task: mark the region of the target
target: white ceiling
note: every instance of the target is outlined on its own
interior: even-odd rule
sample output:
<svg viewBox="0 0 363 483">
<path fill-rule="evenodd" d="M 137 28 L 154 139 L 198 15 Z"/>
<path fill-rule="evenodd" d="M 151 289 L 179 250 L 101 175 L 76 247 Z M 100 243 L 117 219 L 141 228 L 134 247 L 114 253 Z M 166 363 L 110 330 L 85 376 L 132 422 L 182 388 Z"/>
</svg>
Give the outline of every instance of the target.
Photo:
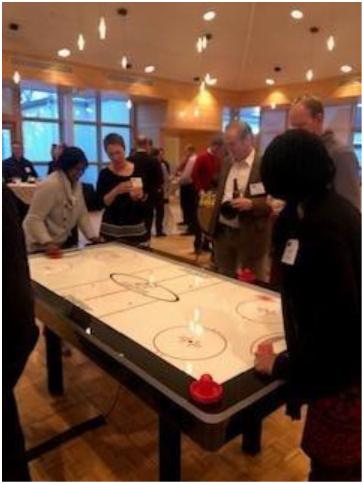
<svg viewBox="0 0 363 483">
<path fill-rule="evenodd" d="M 73 51 L 69 61 L 121 71 L 120 62 L 122 55 L 126 53 L 131 59 L 134 68 L 129 72 L 142 73 L 145 65 L 154 64 L 157 68 L 156 72 L 148 76 L 190 82 L 194 76 L 203 76 L 207 71 L 217 77 L 219 87 L 237 90 L 265 87 L 265 77 L 274 77 L 277 85 L 304 81 L 305 71 L 312 66 L 317 80 L 340 75 L 339 67 L 344 64 L 353 65 L 354 72 L 361 73 L 361 3 L 267 3 L 263 2 L 229 3 L 87 3 L 55 3 L 3 3 L 3 48 L 25 54 L 44 55 L 56 59 L 58 49 L 67 47 Z M 204 54 L 197 54 L 195 44 L 198 36 L 207 32 L 213 33 L 213 38 Z M 105 16 L 108 29 L 106 41 L 99 40 L 97 27 L 100 15 Z M 86 39 L 85 52 L 78 52 L 76 45 L 77 35 L 81 30 Z M 336 48 L 332 53 L 327 50 L 325 43 L 330 33 L 336 36 Z M 294 21 L 288 13 L 298 6 L 305 14 L 301 21 Z M 216 11 L 217 17 L 211 22 L 204 22 L 202 13 L 212 9 Z M 130 13 L 126 19 L 117 15 L 116 10 L 122 6 L 126 7 Z M 21 28 L 18 32 L 11 32 L 8 28 L 9 22 L 18 22 Z M 313 36 L 309 31 L 311 26 L 318 26 L 321 31 Z M 274 65 L 279 65 L 284 69 L 278 74 L 273 72 Z"/>
</svg>

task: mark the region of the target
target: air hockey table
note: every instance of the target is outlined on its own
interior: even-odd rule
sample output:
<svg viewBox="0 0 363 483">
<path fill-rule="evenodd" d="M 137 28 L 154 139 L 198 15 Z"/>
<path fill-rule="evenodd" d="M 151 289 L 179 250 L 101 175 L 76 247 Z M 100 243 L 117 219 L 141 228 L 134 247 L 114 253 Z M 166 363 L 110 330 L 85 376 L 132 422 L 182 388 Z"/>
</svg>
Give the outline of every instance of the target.
<svg viewBox="0 0 363 483">
<path fill-rule="evenodd" d="M 265 341 L 272 342 L 276 354 L 285 348 L 279 295 L 266 289 L 237 281 L 145 251 L 114 243 L 108 243 L 65 252 L 61 259 L 50 259 L 41 254 L 31 255 L 28 260 L 35 293 L 37 317 L 46 325 L 48 387 L 52 394 L 63 393 L 61 339 L 67 340 L 156 411 L 159 418 L 159 476 L 161 481 L 178 481 L 181 477 L 181 436 L 183 432 L 206 450 L 215 451 L 236 436 L 243 435 L 242 449 L 251 453 L 259 452 L 263 418 L 283 404 L 286 397 L 286 385 L 281 381 L 257 375 L 253 368 L 254 353 L 258 344 Z M 189 393 L 190 384 L 205 373 L 209 373 L 223 388 L 223 398 L 210 406 L 194 402 Z"/>
</svg>

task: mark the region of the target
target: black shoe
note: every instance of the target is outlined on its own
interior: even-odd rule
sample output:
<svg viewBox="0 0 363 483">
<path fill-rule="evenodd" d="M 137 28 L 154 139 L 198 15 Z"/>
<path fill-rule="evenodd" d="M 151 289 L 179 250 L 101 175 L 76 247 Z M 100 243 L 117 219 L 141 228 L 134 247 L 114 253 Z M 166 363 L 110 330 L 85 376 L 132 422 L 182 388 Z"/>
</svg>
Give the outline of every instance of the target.
<svg viewBox="0 0 363 483">
<path fill-rule="evenodd" d="M 158 233 L 157 232 L 156 237 L 165 237 L 168 235 L 163 232 L 160 233 Z"/>
</svg>

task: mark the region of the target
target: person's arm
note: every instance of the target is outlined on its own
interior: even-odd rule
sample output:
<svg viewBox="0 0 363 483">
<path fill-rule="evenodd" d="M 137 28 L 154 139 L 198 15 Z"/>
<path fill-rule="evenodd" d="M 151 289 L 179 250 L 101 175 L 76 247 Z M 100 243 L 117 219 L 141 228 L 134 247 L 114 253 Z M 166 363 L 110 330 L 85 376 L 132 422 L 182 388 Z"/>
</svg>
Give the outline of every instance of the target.
<svg viewBox="0 0 363 483">
<path fill-rule="evenodd" d="M 196 161 L 196 156 L 191 156 L 193 157 L 190 157 L 181 175 L 180 179 L 180 183 L 181 185 L 186 184 L 190 184 L 192 181 L 192 177 L 191 177 L 194 166 Z"/>
<path fill-rule="evenodd" d="M 347 147 L 343 147 L 335 153 L 334 158 L 336 169 L 336 171 L 334 183 L 336 191 L 342 196 L 349 200 L 357 209 L 361 210 L 361 190 L 359 182 L 358 169 L 358 161 L 354 151 Z"/>
<path fill-rule="evenodd" d="M 35 192 L 27 215 L 24 221 L 24 228 L 26 233 L 32 240 L 34 242 L 41 245 L 46 245 L 53 242 L 51 235 L 50 235 L 45 222 L 47 217 L 57 202 L 56 195 L 57 195 L 56 186 L 52 183 L 45 182 L 39 186 Z"/>
<path fill-rule="evenodd" d="M 79 192 L 81 208 L 80 214 L 77 221 L 78 226 L 81 231 L 85 237 L 89 240 L 93 241 L 97 241 L 99 238 L 94 227 L 93 226 L 86 205 L 83 194 L 82 188 L 80 186 Z"/>
<path fill-rule="evenodd" d="M 262 196 L 260 197 L 252 198 L 242 197 L 234 199 L 231 202 L 232 206 L 237 209 L 241 212 L 247 213 L 256 218 L 263 217 L 267 217 L 271 214 L 272 210 L 270 205 L 267 200 L 267 196 Z"/>
<path fill-rule="evenodd" d="M 112 205 L 116 198 L 120 195 L 129 193 L 131 186 L 131 182 L 122 182 L 117 185 L 113 188 L 110 187 L 110 184 L 107 179 L 107 174 L 101 170 L 98 180 L 97 185 L 97 193 L 98 197 L 104 206 L 108 207 Z"/>
<path fill-rule="evenodd" d="M 30 163 L 31 173 L 31 174 L 34 178 L 38 178 L 39 177 L 37 172 L 32 163 Z"/>
</svg>

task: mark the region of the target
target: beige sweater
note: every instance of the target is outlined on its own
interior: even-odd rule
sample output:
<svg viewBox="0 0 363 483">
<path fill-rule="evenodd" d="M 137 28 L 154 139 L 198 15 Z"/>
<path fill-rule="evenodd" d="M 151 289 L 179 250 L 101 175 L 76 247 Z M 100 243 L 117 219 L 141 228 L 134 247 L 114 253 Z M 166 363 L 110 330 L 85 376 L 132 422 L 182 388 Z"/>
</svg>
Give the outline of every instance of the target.
<svg viewBox="0 0 363 483">
<path fill-rule="evenodd" d="M 23 224 L 28 252 L 32 252 L 40 250 L 44 247 L 44 244 L 51 242 L 61 245 L 65 242 L 70 235 L 73 228 L 77 225 L 88 240 L 97 236 L 97 235 L 91 223 L 84 199 L 81 185 L 78 181 L 73 187 L 63 171 L 55 171 L 44 181 L 39 186 L 35 193 L 28 213 Z"/>
</svg>

